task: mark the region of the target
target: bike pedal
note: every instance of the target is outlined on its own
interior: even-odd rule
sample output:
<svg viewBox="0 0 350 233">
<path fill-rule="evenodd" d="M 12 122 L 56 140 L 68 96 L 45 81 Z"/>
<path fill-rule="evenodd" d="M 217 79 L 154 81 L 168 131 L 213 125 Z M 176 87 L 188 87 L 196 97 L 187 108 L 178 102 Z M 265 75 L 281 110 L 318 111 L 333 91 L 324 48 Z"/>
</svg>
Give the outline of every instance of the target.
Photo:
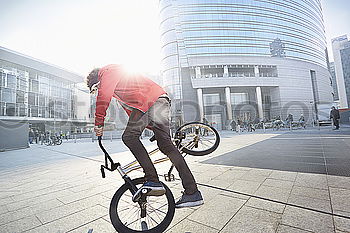
<svg viewBox="0 0 350 233">
<path fill-rule="evenodd" d="M 139 192 L 137 196 L 133 197 L 133 201 L 136 202 L 137 202 L 143 197 L 148 194 L 151 190 L 152 189 L 142 188 L 140 192 Z"/>
<path fill-rule="evenodd" d="M 167 175 L 169 174 L 164 174 L 165 181 L 170 182 L 176 181 L 175 180 L 175 176 L 173 174 Z"/>
</svg>

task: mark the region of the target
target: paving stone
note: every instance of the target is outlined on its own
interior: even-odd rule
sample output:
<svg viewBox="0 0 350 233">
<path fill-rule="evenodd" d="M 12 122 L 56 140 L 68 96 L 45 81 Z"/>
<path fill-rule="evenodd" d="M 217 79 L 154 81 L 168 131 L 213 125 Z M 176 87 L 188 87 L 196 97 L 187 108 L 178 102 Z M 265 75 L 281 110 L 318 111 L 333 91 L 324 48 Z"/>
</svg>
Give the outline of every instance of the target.
<svg viewBox="0 0 350 233">
<path fill-rule="evenodd" d="M 333 208 L 333 213 L 339 215 L 340 216 L 344 216 L 350 218 L 350 212 L 341 211 L 339 210 L 334 210 Z"/>
<path fill-rule="evenodd" d="M 52 222 L 43 225 L 32 229 L 26 233 L 37 233 L 60 232 L 58 233 L 74 230 L 79 227 L 89 222 L 95 221 L 96 220 L 104 216 L 105 216 L 108 211 L 108 209 L 98 205 L 97 205 L 90 208 L 80 212 L 76 213 L 70 215 Z"/>
<path fill-rule="evenodd" d="M 224 180 L 216 179 L 217 178 L 213 179 L 205 183 L 212 186 L 221 188 L 225 189 L 234 183 L 234 180 L 228 179 L 230 180 Z"/>
<path fill-rule="evenodd" d="M 100 218 L 83 226 L 69 232 L 72 233 L 86 233 L 90 230 L 92 230 L 93 233 L 95 232 L 100 233 L 114 233 L 118 232 L 116 231 L 111 223 L 106 221 L 102 218 Z"/>
<path fill-rule="evenodd" d="M 65 184 L 58 184 L 60 185 L 55 185 L 43 188 L 37 189 L 33 189 L 33 188 L 25 190 L 27 191 L 23 193 L 18 195 L 14 195 L 13 198 L 15 202 L 20 201 L 38 197 L 44 195 L 46 195 L 58 192 L 59 191 L 63 191 L 66 189 L 70 188 L 72 186 Z"/>
<path fill-rule="evenodd" d="M 72 214 L 77 213 L 97 205 L 100 204 L 100 205 L 106 207 L 104 208 L 109 208 L 109 201 L 108 199 L 104 197 L 99 195 L 96 195 L 91 197 L 74 202 L 51 209 L 47 211 L 43 211 L 39 213 L 35 214 L 41 222 L 45 224 L 46 223 L 65 217 Z M 104 214 L 108 214 L 107 210 Z"/>
<path fill-rule="evenodd" d="M 292 227 L 281 224 L 280 224 L 276 233 L 309 233 L 312 231 L 308 231 Z"/>
<path fill-rule="evenodd" d="M 316 174 L 298 173 L 297 177 L 295 181 L 295 185 L 299 186 L 306 187 L 321 189 L 326 189 L 327 191 L 328 187 L 327 177 L 326 175 Z"/>
<path fill-rule="evenodd" d="M 261 209 L 282 214 L 284 210 L 285 206 L 284 204 L 277 203 L 260 199 L 252 197 L 253 198 L 250 198 L 246 204 L 246 206 L 254 207 L 258 209 Z"/>
<path fill-rule="evenodd" d="M 37 214 L 56 207 L 61 206 L 64 204 L 60 202 L 59 201 L 55 199 L 49 201 L 32 206 L 27 207 L 17 210 L 5 213 L 0 215 L 0 225 L 20 219 L 26 217 Z"/>
<path fill-rule="evenodd" d="M 290 206 L 286 206 L 286 208 L 282 216 L 282 224 L 291 226 L 297 228 L 319 233 L 327 233 L 334 232 L 333 220 L 331 215 L 324 214 L 313 211 L 303 209 Z"/>
<path fill-rule="evenodd" d="M 275 179 L 267 178 L 263 183 L 262 185 L 274 187 L 285 189 L 287 191 L 291 191 L 294 184 L 292 181 L 279 180 Z"/>
<path fill-rule="evenodd" d="M 102 185 L 97 187 L 90 190 L 86 190 L 79 193 L 74 193 L 70 195 L 66 195 L 61 197 L 58 197 L 59 200 L 66 204 L 72 203 L 73 202 L 86 198 L 99 194 L 101 194 L 107 191 L 114 190 L 116 190 L 120 187 L 113 187 L 108 184 L 104 185 Z"/>
<path fill-rule="evenodd" d="M 0 199 L 0 201 L 1 205 L 5 205 L 9 203 L 14 202 L 13 198 L 11 196 L 9 197 L 5 197 Z M 0 211 L 1 213 L 1 209 Z"/>
<path fill-rule="evenodd" d="M 286 202 L 287 202 L 288 199 L 290 194 L 290 191 L 283 189 L 275 187 L 266 186 L 262 184 L 254 194 L 256 196 L 265 198 L 270 199 L 275 201 Z"/>
<path fill-rule="evenodd" d="M 193 208 L 182 208 L 180 209 L 176 209 L 173 220 L 172 221 L 168 228 L 169 229 L 170 229 L 180 222 L 182 221 L 191 214 L 195 211 L 197 210 Z"/>
<path fill-rule="evenodd" d="M 288 198 L 288 203 L 293 204 L 304 207 L 306 207 L 317 210 L 322 211 L 329 212 L 327 213 L 332 213 L 330 201 L 328 200 L 318 199 L 302 196 L 290 195 L 289 200 Z"/>
<path fill-rule="evenodd" d="M 275 233 L 279 224 L 281 220 L 281 215 L 276 213 L 271 212 L 246 206 L 244 206 L 229 222 L 220 232 L 225 233 L 250 233 L 254 232 L 267 233 Z"/>
<path fill-rule="evenodd" d="M 234 169 L 230 169 L 215 178 L 216 179 L 222 180 L 227 181 L 225 180 L 230 180 L 234 181 L 240 178 L 245 175 L 248 171 L 249 170 Z"/>
<path fill-rule="evenodd" d="M 270 174 L 269 178 L 281 180 L 291 181 L 294 182 L 297 176 L 297 172 L 293 172 L 279 171 L 275 170 Z"/>
<path fill-rule="evenodd" d="M 73 193 L 68 190 L 61 190 L 63 191 L 59 191 L 52 193 L 50 193 L 45 195 L 41 195 L 41 196 L 28 199 L 14 202 L 9 204 L 7 204 L 7 209 L 8 207 L 9 211 L 13 211 L 26 207 L 31 206 L 35 206 L 46 202 L 51 201 L 63 196 L 72 195 L 72 194 Z"/>
<path fill-rule="evenodd" d="M 41 222 L 34 216 L 30 216 L 23 218 L 3 225 L 1 225 L 1 232 L 8 233 L 17 233 L 25 231 L 30 229 L 41 225 Z"/>
<path fill-rule="evenodd" d="M 219 231 L 215 229 L 196 222 L 185 219 L 173 227 L 166 231 L 166 233 L 192 233 L 197 232 L 214 233 L 218 233 Z"/>
<path fill-rule="evenodd" d="M 243 205 L 245 202 L 245 200 L 224 196 L 219 194 L 216 198 L 208 202 L 202 206 L 189 216 L 188 219 L 201 223 L 207 226 L 210 226 L 216 229 L 220 230 L 230 219 Z"/>
<path fill-rule="evenodd" d="M 291 195 L 303 196 L 313 198 L 321 199 L 326 200 L 330 200 L 329 191 L 324 189 L 320 189 L 310 188 L 306 187 L 294 186 L 291 192 Z"/>
<path fill-rule="evenodd" d="M 335 216 L 334 218 L 334 222 L 336 230 L 346 232 L 350 232 L 350 219 L 339 217 Z"/>
<path fill-rule="evenodd" d="M 207 202 L 214 198 L 215 198 L 223 191 L 221 191 L 217 189 L 212 188 L 204 186 L 200 186 L 198 187 L 202 195 L 205 202 Z"/>
<path fill-rule="evenodd" d="M 331 202 L 333 209 L 333 210 L 337 210 L 346 212 L 350 212 L 350 201 L 349 203 L 350 197 L 350 189 L 334 188 L 330 187 L 329 190 L 330 190 Z"/>
<path fill-rule="evenodd" d="M 8 207 L 7 209 L 6 205 L 1 205 L 0 208 L 0 214 L 3 214 L 9 212 Z"/>
<path fill-rule="evenodd" d="M 233 183 L 233 184 L 228 187 L 229 190 L 234 190 L 232 191 L 240 192 L 246 194 L 253 194 L 260 186 L 262 182 L 251 181 L 243 180 L 238 180 Z"/>
<path fill-rule="evenodd" d="M 330 187 L 339 188 L 350 189 L 350 177 L 333 176 L 328 176 L 328 184 Z"/>
<path fill-rule="evenodd" d="M 256 174 L 249 174 L 247 173 L 241 177 L 240 180 L 252 181 L 256 182 L 260 182 L 260 183 L 264 182 L 267 177 L 267 176 L 260 175 Z"/>
</svg>

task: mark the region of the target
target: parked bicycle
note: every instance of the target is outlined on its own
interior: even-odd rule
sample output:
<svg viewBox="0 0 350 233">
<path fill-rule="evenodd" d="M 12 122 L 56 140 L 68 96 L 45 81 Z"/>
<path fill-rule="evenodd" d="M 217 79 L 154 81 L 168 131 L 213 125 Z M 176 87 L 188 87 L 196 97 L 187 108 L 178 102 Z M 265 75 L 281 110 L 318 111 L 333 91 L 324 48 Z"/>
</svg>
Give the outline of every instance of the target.
<svg viewBox="0 0 350 233">
<path fill-rule="evenodd" d="M 114 227 L 118 232 L 129 233 L 145 232 L 148 233 L 159 233 L 165 231 L 170 224 L 174 216 L 175 210 L 175 203 L 173 195 L 170 189 L 163 183 L 162 183 L 166 190 L 165 196 L 146 196 L 141 189 L 142 196 L 137 201 L 133 201 L 132 197 L 145 181 L 144 178 L 131 179 L 127 174 L 133 171 L 142 168 L 136 160 L 124 166 L 119 163 L 115 163 L 102 145 L 102 137 L 98 136 L 98 142 L 100 147 L 104 153 L 105 163 L 101 167 L 101 172 L 103 179 L 105 176 L 105 169 L 109 171 L 113 171 L 117 170 L 123 179 L 125 183 L 117 190 L 112 199 L 110 205 L 109 213 L 111 221 Z M 209 154 L 216 150 L 220 141 L 219 133 L 211 126 L 198 122 L 192 122 L 182 125 L 176 132 L 173 141 L 184 157 L 188 154 L 196 156 L 201 156 Z M 168 173 L 163 175 L 166 181 L 174 181 L 175 177 L 172 173 L 174 165 L 171 166 Z M 152 162 L 156 164 L 169 160 L 169 157 L 161 157 Z M 155 154 L 160 150 L 157 148 L 149 152 L 150 157 Z M 154 141 L 154 136 L 149 140 Z"/>
<path fill-rule="evenodd" d="M 48 146 L 53 145 L 60 145 L 62 144 L 62 140 L 60 136 L 48 136 L 44 138 L 44 144 Z"/>
</svg>

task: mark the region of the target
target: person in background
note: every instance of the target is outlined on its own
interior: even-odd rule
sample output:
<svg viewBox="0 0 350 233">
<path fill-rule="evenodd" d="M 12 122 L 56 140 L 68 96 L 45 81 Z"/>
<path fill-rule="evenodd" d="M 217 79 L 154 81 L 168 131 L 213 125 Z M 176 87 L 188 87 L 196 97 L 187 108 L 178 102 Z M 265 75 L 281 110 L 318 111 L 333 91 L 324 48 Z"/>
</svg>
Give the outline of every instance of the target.
<svg viewBox="0 0 350 233">
<path fill-rule="evenodd" d="M 237 125 L 235 120 L 234 119 L 230 122 L 230 126 L 232 131 L 236 131 L 236 125 Z"/>
<path fill-rule="evenodd" d="M 333 106 L 332 106 L 330 114 L 330 119 L 334 120 L 333 121 L 333 123 L 335 127 L 333 130 L 338 130 L 340 126 L 339 125 L 340 114 L 338 109 L 337 109 Z"/>
<path fill-rule="evenodd" d="M 304 128 L 306 127 L 305 122 L 305 118 L 303 114 L 302 113 L 299 119 L 299 125 Z"/>
<path fill-rule="evenodd" d="M 33 142 L 34 136 L 35 136 L 33 131 L 34 130 L 30 129 L 29 134 L 29 143 L 32 144 Z"/>
</svg>

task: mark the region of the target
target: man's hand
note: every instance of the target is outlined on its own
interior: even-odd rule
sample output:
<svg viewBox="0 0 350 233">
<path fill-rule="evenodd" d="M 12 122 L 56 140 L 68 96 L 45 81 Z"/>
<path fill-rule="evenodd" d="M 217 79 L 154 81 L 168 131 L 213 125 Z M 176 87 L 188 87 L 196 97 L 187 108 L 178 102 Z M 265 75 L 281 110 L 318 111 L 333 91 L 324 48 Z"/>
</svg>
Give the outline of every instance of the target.
<svg viewBox="0 0 350 233">
<path fill-rule="evenodd" d="M 98 136 L 102 136 L 103 135 L 103 131 L 104 127 L 102 126 L 96 126 L 94 127 L 94 131 L 97 137 Z"/>
</svg>

